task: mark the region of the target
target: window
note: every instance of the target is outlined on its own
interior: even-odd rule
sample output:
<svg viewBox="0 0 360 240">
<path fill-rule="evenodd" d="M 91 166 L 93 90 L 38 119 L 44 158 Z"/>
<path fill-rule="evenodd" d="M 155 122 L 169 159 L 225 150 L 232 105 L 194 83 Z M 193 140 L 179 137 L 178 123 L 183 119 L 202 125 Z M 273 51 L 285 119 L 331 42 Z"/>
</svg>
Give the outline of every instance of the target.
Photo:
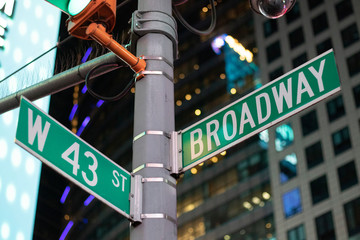
<svg viewBox="0 0 360 240">
<path fill-rule="evenodd" d="M 328 28 L 328 23 L 326 14 L 325 12 L 312 19 L 312 22 L 313 34 L 316 35 L 320 33 L 326 29 Z"/>
<path fill-rule="evenodd" d="M 317 119 L 316 110 L 312 110 L 312 111 L 301 117 L 301 123 L 303 136 L 305 136 L 317 130 L 318 128 L 318 123 Z"/>
<path fill-rule="evenodd" d="M 288 24 L 294 21 L 299 18 L 301 14 L 300 13 L 300 9 L 299 4 L 300 3 L 296 2 L 292 9 L 287 14 L 286 12 L 285 18 L 286 16 L 286 20 Z"/>
<path fill-rule="evenodd" d="M 284 70 L 282 66 L 278 68 L 271 72 L 270 73 L 269 75 L 270 81 L 274 80 L 279 77 L 283 75 L 284 74 Z"/>
<path fill-rule="evenodd" d="M 289 230 L 287 233 L 287 240 L 306 240 L 306 238 L 305 229 L 303 224 L 301 224 L 301 225 Z"/>
<path fill-rule="evenodd" d="M 355 102 L 356 107 L 360 107 L 360 85 L 358 85 L 354 87 L 353 90 L 353 94 Z"/>
<path fill-rule="evenodd" d="M 291 126 L 291 124 L 287 123 L 289 124 L 284 124 L 276 128 L 275 133 L 275 148 L 277 151 L 281 151 L 293 143 L 294 139 L 294 135 L 293 130 Z"/>
<path fill-rule="evenodd" d="M 223 174 L 220 175 L 209 181 L 209 196 L 211 197 L 224 193 L 224 192 L 238 183 L 237 174 L 237 170 L 233 168 Z"/>
<path fill-rule="evenodd" d="M 268 20 L 267 21 L 263 23 L 263 27 L 264 33 L 265 38 L 268 37 L 274 33 L 278 31 L 278 27 L 277 22 L 278 21 L 270 19 Z"/>
<path fill-rule="evenodd" d="M 323 157 L 322 146 L 320 141 L 318 142 L 317 142 L 312 145 L 311 145 L 305 149 L 306 160 L 307 162 L 307 168 L 310 169 L 318 165 L 324 161 Z"/>
<path fill-rule="evenodd" d="M 297 176 L 297 160 L 296 155 L 294 152 L 293 154 L 287 155 L 284 159 L 279 162 L 280 172 L 280 182 L 283 183 L 284 183 Z"/>
<path fill-rule="evenodd" d="M 343 100 L 341 95 L 326 103 L 327 109 L 327 111 L 329 122 L 331 122 L 345 115 L 345 110 Z"/>
<path fill-rule="evenodd" d="M 352 24 L 341 31 L 341 35 L 344 47 L 347 47 L 359 40 L 359 35 L 356 23 L 354 23 Z"/>
<path fill-rule="evenodd" d="M 320 54 L 332 48 L 332 42 L 330 38 L 328 39 L 327 39 L 324 41 L 318 44 L 317 44 L 316 48 L 317 52 L 317 54 Z"/>
<path fill-rule="evenodd" d="M 325 1 L 323 0 L 308 0 L 307 3 L 308 1 L 308 6 L 310 10 L 311 10 L 320 5 Z"/>
<path fill-rule="evenodd" d="M 268 63 L 272 62 L 273 61 L 276 59 L 281 57 L 281 54 L 280 43 L 281 42 L 277 41 L 270 45 L 266 48 L 267 58 Z"/>
<path fill-rule="evenodd" d="M 310 182 L 310 186 L 312 199 L 312 203 L 315 204 L 320 202 L 328 198 L 329 196 L 328 188 L 327 184 L 327 180 L 326 175 L 324 175 Z"/>
<path fill-rule="evenodd" d="M 358 183 L 358 179 L 357 175 L 356 168 L 354 161 L 350 161 L 352 162 L 347 163 L 342 166 L 338 168 L 338 175 L 341 191 L 345 190 L 354 185 Z"/>
<path fill-rule="evenodd" d="M 334 240 L 336 239 L 334 226 L 333 222 L 332 213 L 330 212 L 328 212 L 320 216 L 315 219 L 316 227 L 317 234 L 318 240 Z"/>
<path fill-rule="evenodd" d="M 307 56 L 306 52 L 293 59 L 292 63 L 294 68 L 298 67 L 299 66 L 307 61 Z"/>
<path fill-rule="evenodd" d="M 298 46 L 304 43 L 305 39 L 304 40 L 304 35 L 302 27 L 300 27 L 289 33 L 289 36 L 290 48 L 293 49 Z"/>
<path fill-rule="evenodd" d="M 334 151 L 335 155 L 339 154 L 345 151 L 350 148 L 351 148 L 351 143 L 350 136 L 349 132 L 348 127 L 346 127 L 332 134 L 332 139 Z"/>
<path fill-rule="evenodd" d="M 347 65 L 349 73 L 350 76 L 354 76 L 356 74 L 360 72 L 360 52 L 358 52 L 348 58 L 347 59 Z"/>
<path fill-rule="evenodd" d="M 283 194 L 282 199 L 283 203 L 283 207 L 285 218 L 288 218 L 301 212 L 302 212 L 302 208 L 300 191 L 299 188 L 295 188 L 295 189 L 289 191 Z"/>
<path fill-rule="evenodd" d="M 349 202 L 344 205 L 344 209 L 346 220 L 348 233 L 349 237 L 353 236 L 360 233 L 360 197 L 357 198 Z"/>
<path fill-rule="evenodd" d="M 335 5 L 337 17 L 338 21 L 340 21 L 351 15 L 353 12 L 353 7 L 351 1 L 352 0 L 344 0 Z"/>
</svg>

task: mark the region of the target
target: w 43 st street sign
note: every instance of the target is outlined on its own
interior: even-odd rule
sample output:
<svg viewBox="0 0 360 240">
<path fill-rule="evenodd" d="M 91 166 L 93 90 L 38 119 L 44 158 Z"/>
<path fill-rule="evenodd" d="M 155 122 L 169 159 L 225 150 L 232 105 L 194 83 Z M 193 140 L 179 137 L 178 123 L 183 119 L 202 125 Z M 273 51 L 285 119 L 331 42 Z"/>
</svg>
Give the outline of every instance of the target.
<svg viewBox="0 0 360 240">
<path fill-rule="evenodd" d="M 130 202 L 129 197 L 131 185 L 132 177 L 129 172 L 120 167 L 98 151 L 61 125 L 55 120 L 33 105 L 26 99 L 22 96 L 21 100 L 19 118 L 15 142 L 26 150 L 64 176 L 78 185 L 86 191 L 93 195 L 126 217 L 130 219 Z"/>
<path fill-rule="evenodd" d="M 340 89 L 340 83 L 333 51 L 329 51 L 313 59 L 255 91 L 223 108 L 213 114 L 189 127 L 181 132 L 182 154 L 181 153 L 182 171 L 185 171 L 219 153 L 270 127 L 341 90 Z"/>
</svg>

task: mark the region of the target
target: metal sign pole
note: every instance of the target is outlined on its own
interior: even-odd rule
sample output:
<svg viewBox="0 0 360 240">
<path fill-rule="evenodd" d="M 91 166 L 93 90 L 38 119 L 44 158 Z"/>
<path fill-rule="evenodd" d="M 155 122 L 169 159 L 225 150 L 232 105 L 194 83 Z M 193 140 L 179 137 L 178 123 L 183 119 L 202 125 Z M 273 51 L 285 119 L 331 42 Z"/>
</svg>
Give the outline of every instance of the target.
<svg viewBox="0 0 360 240">
<path fill-rule="evenodd" d="M 132 19 L 132 28 L 133 36 L 137 37 L 137 55 L 143 55 L 146 62 L 146 70 L 141 73 L 145 76 L 136 82 L 135 89 L 135 101 L 133 155 L 133 175 L 142 175 L 143 195 L 141 224 L 132 223 L 130 230 L 130 239 L 135 240 L 145 240 L 164 239 L 168 240 L 177 239 L 176 200 L 176 181 L 170 174 L 170 160 L 171 134 L 175 128 L 173 69 L 173 62 L 177 44 L 176 22 L 172 16 L 172 7 L 171 0 L 139 0 L 138 5 L 139 10 L 134 13 Z"/>
</svg>

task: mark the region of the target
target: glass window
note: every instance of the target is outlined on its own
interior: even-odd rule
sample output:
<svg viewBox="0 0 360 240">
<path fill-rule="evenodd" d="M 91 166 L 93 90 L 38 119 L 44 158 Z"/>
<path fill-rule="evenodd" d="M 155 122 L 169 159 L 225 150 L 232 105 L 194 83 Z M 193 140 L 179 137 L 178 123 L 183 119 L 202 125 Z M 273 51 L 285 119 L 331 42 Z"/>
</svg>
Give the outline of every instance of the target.
<svg viewBox="0 0 360 240">
<path fill-rule="evenodd" d="M 283 207 L 285 218 L 288 218 L 301 212 L 302 212 L 302 207 L 301 200 L 300 189 L 298 188 L 296 188 L 287 192 L 282 195 Z"/>
<path fill-rule="evenodd" d="M 269 77 L 270 81 L 274 80 L 279 77 L 283 75 L 284 74 L 284 70 L 282 66 L 276 69 L 271 72 L 270 71 Z"/>
<path fill-rule="evenodd" d="M 349 73 L 350 76 L 354 76 L 356 74 L 360 72 L 360 52 L 358 52 L 348 58 L 347 59 L 347 65 Z"/>
<path fill-rule="evenodd" d="M 356 23 L 354 23 L 352 24 L 341 31 L 341 35 L 344 47 L 347 47 L 359 40 L 359 35 Z"/>
<path fill-rule="evenodd" d="M 334 226 L 333 222 L 332 213 L 330 212 L 328 212 L 320 216 L 315 219 L 316 227 L 317 234 L 318 240 L 334 240 L 336 239 Z"/>
<path fill-rule="evenodd" d="M 264 34 L 265 38 L 268 37 L 274 33 L 278 31 L 278 27 L 277 22 L 278 21 L 270 19 L 266 21 L 263 24 Z"/>
<path fill-rule="evenodd" d="M 209 181 L 209 195 L 210 197 L 221 194 L 238 183 L 237 174 L 237 170 L 233 168 L 233 169 L 230 170 Z"/>
<path fill-rule="evenodd" d="M 316 35 L 320 33 L 326 29 L 328 28 L 328 23 L 326 14 L 325 12 L 312 19 L 312 22 L 313 34 Z"/>
<path fill-rule="evenodd" d="M 342 191 L 347 189 L 352 186 L 358 183 L 358 179 L 356 169 L 355 163 L 356 162 L 352 161 L 348 163 L 347 163 L 342 166 L 341 165 L 338 169 L 338 176 L 340 184 L 341 189 Z"/>
<path fill-rule="evenodd" d="M 289 230 L 287 233 L 287 240 L 306 240 L 306 238 L 305 229 L 303 224 L 300 225 L 294 228 Z"/>
<path fill-rule="evenodd" d="M 290 48 L 293 49 L 298 46 L 304 43 L 305 40 L 303 30 L 301 26 L 290 33 L 289 32 L 289 36 Z"/>
<path fill-rule="evenodd" d="M 293 59 L 292 63 L 294 68 L 298 67 L 299 66 L 307 61 L 307 54 L 306 52 Z"/>
<path fill-rule="evenodd" d="M 246 180 L 250 177 L 258 173 L 267 167 L 267 153 L 268 152 L 264 151 L 263 152 L 256 154 L 255 154 L 244 160 L 240 162 L 237 166 L 238 176 L 237 176 L 239 180 L 237 181 L 241 182 Z"/>
<path fill-rule="evenodd" d="M 324 41 L 318 44 L 317 44 L 316 48 L 317 52 L 317 54 L 320 54 L 332 48 L 332 42 L 330 37 L 329 39 L 327 39 Z"/>
<path fill-rule="evenodd" d="M 294 140 L 294 135 L 293 130 L 290 123 L 286 124 L 284 124 L 276 128 L 275 133 L 275 148 L 277 151 L 281 151 L 292 144 Z"/>
<path fill-rule="evenodd" d="M 339 96 L 330 101 L 326 104 L 327 108 L 327 111 L 329 122 L 331 122 L 345 115 L 345 109 L 342 97 L 340 94 Z"/>
<path fill-rule="evenodd" d="M 360 107 L 360 85 L 358 85 L 354 87 L 353 90 L 353 94 L 355 102 L 356 107 Z"/>
<path fill-rule="evenodd" d="M 313 110 L 308 113 L 302 116 L 301 119 L 302 132 L 303 136 L 305 136 L 317 130 L 318 128 L 318 123 L 317 119 L 316 110 Z"/>
<path fill-rule="evenodd" d="M 335 155 L 339 154 L 347 150 L 347 149 L 351 148 L 351 143 L 349 131 L 348 127 L 346 127 L 332 134 L 332 139 L 334 151 Z"/>
<path fill-rule="evenodd" d="M 281 42 L 277 41 L 267 47 L 266 49 L 267 57 L 267 62 L 269 63 L 275 60 L 276 59 L 281 57 L 281 52 L 280 43 Z"/>
<path fill-rule="evenodd" d="M 178 216 L 179 216 L 184 213 L 191 211 L 196 208 L 202 204 L 204 200 L 204 196 L 202 187 L 198 187 L 194 189 L 193 189 L 187 193 L 179 197 L 177 207 L 177 212 Z"/>
<path fill-rule="evenodd" d="M 357 198 L 349 202 L 344 205 L 344 209 L 346 220 L 348 233 L 349 237 L 353 236 L 360 233 L 360 197 Z"/>
<path fill-rule="evenodd" d="M 349 16 L 353 13 L 353 7 L 351 1 L 352 0 L 343 0 L 335 5 L 337 17 L 338 21 L 340 21 Z"/>
<path fill-rule="evenodd" d="M 322 146 L 320 141 L 318 142 L 317 142 L 312 145 L 311 145 L 305 149 L 305 152 L 307 164 L 308 169 L 310 169 L 318 165 L 324 161 L 323 157 Z"/>
<path fill-rule="evenodd" d="M 326 175 L 324 175 L 310 182 L 310 186 L 312 199 L 312 203 L 315 204 L 324 200 L 328 198 L 329 196 L 328 188 L 327 184 L 327 180 Z"/>
<path fill-rule="evenodd" d="M 300 13 L 300 9 L 299 4 L 300 3 L 296 2 L 292 9 L 287 14 L 286 12 L 285 18 L 286 16 L 286 20 L 288 24 L 294 21 L 299 18 L 301 14 Z"/>
<path fill-rule="evenodd" d="M 280 172 L 280 182 L 283 183 L 284 183 L 297 176 L 297 161 L 296 154 L 294 153 L 286 156 L 285 157 L 285 158 L 279 162 Z"/>
<path fill-rule="evenodd" d="M 308 6 L 310 10 L 311 10 L 320 5 L 325 1 L 323 0 L 308 0 L 307 3 L 308 1 Z"/>
</svg>

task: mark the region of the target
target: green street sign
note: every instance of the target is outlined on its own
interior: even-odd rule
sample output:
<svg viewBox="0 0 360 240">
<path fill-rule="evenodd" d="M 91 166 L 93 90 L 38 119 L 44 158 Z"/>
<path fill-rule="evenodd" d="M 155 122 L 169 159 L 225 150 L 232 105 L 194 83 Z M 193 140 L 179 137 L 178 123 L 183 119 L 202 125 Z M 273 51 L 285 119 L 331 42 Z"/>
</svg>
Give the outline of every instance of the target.
<svg viewBox="0 0 360 240">
<path fill-rule="evenodd" d="M 79 13 L 92 1 L 90 0 L 44 0 L 46 1 L 57 7 L 62 11 L 67 14 L 71 16 L 77 15 Z"/>
<path fill-rule="evenodd" d="M 51 117 L 35 106 L 25 98 L 23 96 L 21 99 L 18 123 L 15 142 L 36 157 L 62 175 L 102 201 L 129 219 L 130 219 L 130 202 L 129 198 L 131 186 L 132 176 L 126 171 L 90 145 L 71 132 Z"/>
<path fill-rule="evenodd" d="M 211 115 L 187 128 L 181 132 L 182 155 L 181 153 L 182 171 L 185 171 L 221 152 L 278 123 L 339 91 L 340 91 L 340 82 L 334 55 L 333 50 L 330 50 L 317 57 L 258 89 L 244 97 L 223 108 Z"/>
</svg>

